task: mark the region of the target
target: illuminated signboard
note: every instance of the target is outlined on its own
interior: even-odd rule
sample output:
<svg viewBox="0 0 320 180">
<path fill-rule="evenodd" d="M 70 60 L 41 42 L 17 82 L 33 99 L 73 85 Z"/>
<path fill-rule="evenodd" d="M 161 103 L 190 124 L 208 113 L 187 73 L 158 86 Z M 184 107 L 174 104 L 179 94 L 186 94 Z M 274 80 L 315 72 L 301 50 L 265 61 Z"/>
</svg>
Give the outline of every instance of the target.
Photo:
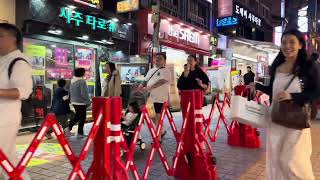
<svg viewBox="0 0 320 180">
<path fill-rule="evenodd" d="M 233 2 L 233 0 L 218 0 L 218 16 L 219 18 L 224 17 L 232 16 Z"/>
<path fill-rule="evenodd" d="M 75 0 L 73 1 L 84 5 L 86 5 L 92 7 L 99 8 L 100 6 L 100 0 Z"/>
<path fill-rule="evenodd" d="M 126 0 L 118 2 L 117 3 L 117 12 L 120 13 L 132 11 L 134 11 L 139 9 L 139 0 Z"/>
<path fill-rule="evenodd" d="M 216 27 L 221 27 L 230 26 L 237 25 L 239 22 L 237 17 L 226 17 L 224 18 L 218 18 L 216 21 Z"/>
<path fill-rule="evenodd" d="M 260 18 L 256 16 L 248 10 L 238 5 L 235 5 L 234 13 L 237 15 L 239 15 L 247 20 L 248 20 L 253 23 L 259 26 L 261 26 L 261 18 Z"/>
<path fill-rule="evenodd" d="M 112 20 L 108 20 L 104 18 L 97 17 L 92 15 L 85 14 L 71 9 L 66 7 L 61 7 L 59 17 L 64 18 L 66 19 L 66 23 L 69 24 L 73 23 L 72 22 L 78 27 L 80 27 L 82 25 L 91 26 L 89 27 L 93 30 L 101 29 L 99 30 L 106 30 L 112 32 L 116 32 L 117 27 L 117 23 L 116 22 Z"/>
<path fill-rule="evenodd" d="M 169 29 L 169 36 L 176 37 L 178 39 L 179 39 L 195 44 L 199 45 L 200 43 L 200 34 L 195 32 L 191 32 L 190 30 L 182 28 L 178 28 L 174 26 L 170 26 Z"/>
</svg>

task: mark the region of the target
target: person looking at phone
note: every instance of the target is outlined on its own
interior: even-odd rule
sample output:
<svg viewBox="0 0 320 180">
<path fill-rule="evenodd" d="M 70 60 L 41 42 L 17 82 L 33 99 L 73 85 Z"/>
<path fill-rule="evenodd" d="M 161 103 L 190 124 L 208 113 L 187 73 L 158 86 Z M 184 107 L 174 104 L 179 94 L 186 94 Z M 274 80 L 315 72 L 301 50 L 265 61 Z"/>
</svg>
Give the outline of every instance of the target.
<svg viewBox="0 0 320 180">
<path fill-rule="evenodd" d="M 202 70 L 198 64 L 198 61 L 195 55 L 189 55 L 187 60 L 187 64 L 184 67 L 184 71 L 181 75 L 178 81 L 178 83 L 177 85 L 179 90 L 206 90 L 208 87 L 209 83 L 209 79 L 205 72 Z"/>
</svg>

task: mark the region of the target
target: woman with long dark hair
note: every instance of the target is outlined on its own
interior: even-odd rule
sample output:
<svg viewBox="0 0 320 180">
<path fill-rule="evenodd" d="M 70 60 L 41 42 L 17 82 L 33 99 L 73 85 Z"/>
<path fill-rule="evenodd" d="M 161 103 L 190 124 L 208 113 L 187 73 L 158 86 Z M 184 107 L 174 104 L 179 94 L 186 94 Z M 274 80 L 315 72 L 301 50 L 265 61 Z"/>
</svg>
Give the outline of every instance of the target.
<svg viewBox="0 0 320 180">
<path fill-rule="evenodd" d="M 271 113 L 277 102 L 280 106 L 282 101 L 291 101 L 294 103 L 302 106 L 316 100 L 320 95 L 320 73 L 314 62 L 307 58 L 306 48 L 305 50 L 306 43 L 303 35 L 297 30 L 289 30 L 284 32 L 281 41 L 281 48 L 279 53 L 272 65 L 270 69 L 271 80 L 269 86 L 264 86 L 259 84 L 251 83 L 250 86 L 267 94 L 270 95 L 272 102 Z M 300 129 L 295 129 L 285 125 L 277 123 L 272 115 L 270 125 L 268 128 L 267 145 L 267 179 L 272 180 L 313 180 L 314 178 L 310 157 L 312 152 L 311 133 L 308 125 Z M 305 119 L 305 123 L 309 121 L 309 119 Z M 280 112 L 284 114 L 288 112 Z"/>
<path fill-rule="evenodd" d="M 106 71 L 108 75 L 108 77 L 104 80 L 103 85 L 102 96 L 108 97 L 119 96 L 121 95 L 121 80 L 120 75 L 114 63 L 110 62 L 108 62 L 105 67 L 106 67 Z"/>
</svg>

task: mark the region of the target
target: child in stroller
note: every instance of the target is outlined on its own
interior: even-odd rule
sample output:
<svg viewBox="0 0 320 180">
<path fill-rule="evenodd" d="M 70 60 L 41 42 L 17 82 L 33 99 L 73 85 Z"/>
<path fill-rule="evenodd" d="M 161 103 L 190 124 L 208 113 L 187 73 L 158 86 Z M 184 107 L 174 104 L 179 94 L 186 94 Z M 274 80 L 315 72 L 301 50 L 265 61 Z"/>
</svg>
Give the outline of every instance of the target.
<svg viewBox="0 0 320 180">
<path fill-rule="evenodd" d="M 133 102 L 129 103 L 128 109 L 126 113 L 122 115 L 121 122 L 121 128 L 123 132 L 125 138 L 128 145 L 129 147 L 132 142 L 134 133 L 134 132 L 139 122 L 141 114 L 139 106 L 137 102 Z M 146 144 L 144 143 L 140 137 L 139 138 L 137 144 L 139 145 L 141 150 L 143 150 L 146 148 Z"/>
</svg>

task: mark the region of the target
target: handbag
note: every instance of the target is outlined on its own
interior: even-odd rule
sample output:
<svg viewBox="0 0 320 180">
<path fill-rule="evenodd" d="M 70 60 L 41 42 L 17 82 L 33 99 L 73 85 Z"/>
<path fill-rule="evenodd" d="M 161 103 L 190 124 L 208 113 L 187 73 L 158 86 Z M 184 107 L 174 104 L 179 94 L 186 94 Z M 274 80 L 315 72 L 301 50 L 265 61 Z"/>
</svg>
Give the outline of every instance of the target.
<svg viewBox="0 0 320 180">
<path fill-rule="evenodd" d="M 231 99 L 231 119 L 236 120 L 241 123 L 251 125 L 255 127 L 257 127 L 264 128 L 268 126 L 268 122 L 266 117 L 268 113 L 269 108 L 267 106 L 259 104 L 258 102 L 254 101 L 248 101 L 248 97 L 236 96 L 232 96 Z"/>
<path fill-rule="evenodd" d="M 310 104 L 305 103 L 303 105 L 295 103 L 293 100 L 284 100 L 286 101 L 274 102 L 273 103 L 271 110 L 271 118 L 274 123 L 290 128 L 299 130 L 307 128 L 310 128 L 311 108 Z M 293 77 L 286 86 L 284 90 L 286 91 L 290 86 L 296 76 L 294 75 Z"/>
</svg>

